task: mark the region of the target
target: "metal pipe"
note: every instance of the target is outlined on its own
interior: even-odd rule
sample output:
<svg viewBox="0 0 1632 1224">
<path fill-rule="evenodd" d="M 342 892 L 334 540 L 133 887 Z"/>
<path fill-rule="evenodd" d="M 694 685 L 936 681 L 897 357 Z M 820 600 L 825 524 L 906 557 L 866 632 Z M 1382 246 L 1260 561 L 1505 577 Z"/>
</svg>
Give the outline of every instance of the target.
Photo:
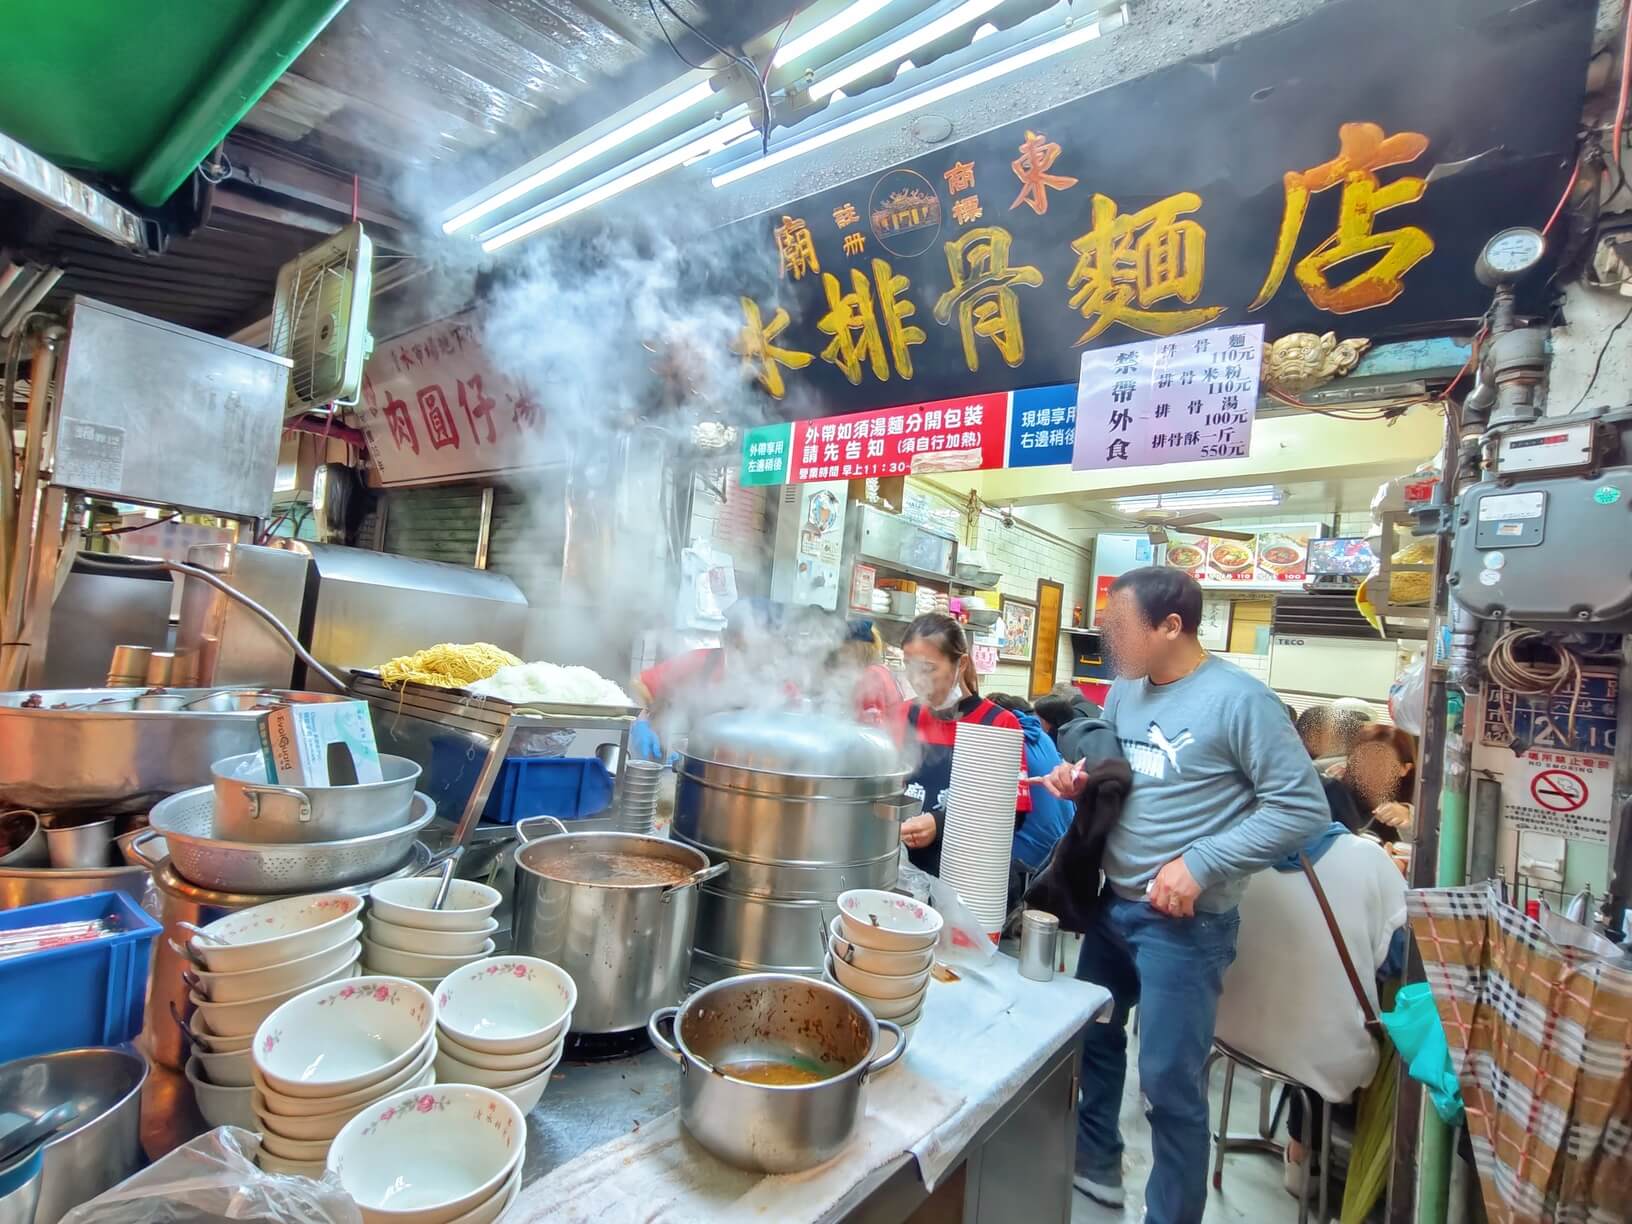
<svg viewBox="0 0 1632 1224">
<path fill-rule="evenodd" d="M 473 567 L 479 570 L 486 570 L 488 565 L 493 519 L 493 512 L 495 492 L 493 485 L 487 485 L 482 488 L 478 536 Z"/>
<path fill-rule="evenodd" d="M 214 66 L 209 81 L 167 125 L 164 134 L 131 175 L 130 193 L 140 203 L 155 207 L 164 203 L 213 149 L 220 144 L 243 117 L 342 8 L 347 0 L 263 0 L 250 24 L 232 40 L 221 60 Z"/>
<path fill-rule="evenodd" d="M 1478 881 L 1493 879 L 1496 875 L 1499 836 L 1501 784 L 1495 778 L 1477 776 L 1473 781 L 1473 798 L 1469 837 L 1470 847 L 1467 876 L 1469 880 Z"/>
</svg>

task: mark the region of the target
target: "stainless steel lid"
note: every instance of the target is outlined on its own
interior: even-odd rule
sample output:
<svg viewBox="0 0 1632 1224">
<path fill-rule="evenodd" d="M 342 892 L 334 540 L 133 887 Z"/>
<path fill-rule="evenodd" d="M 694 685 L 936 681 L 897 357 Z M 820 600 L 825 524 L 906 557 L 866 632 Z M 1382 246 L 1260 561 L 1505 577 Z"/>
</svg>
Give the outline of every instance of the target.
<svg viewBox="0 0 1632 1224">
<path fill-rule="evenodd" d="M 897 746 L 887 733 L 812 711 L 780 711 L 744 710 L 713 715 L 692 730 L 685 754 L 691 759 L 741 768 L 791 775 L 840 778 L 905 776 L 907 767 Z"/>
<path fill-rule="evenodd" d="M 1059 925 L 1058 917 L 1049 912 L 1031 909 L 1023 911 L 1022 920 L 1023 928 L 1031 928 L 1044 933 L 1057 929 Z"/>
</svg>

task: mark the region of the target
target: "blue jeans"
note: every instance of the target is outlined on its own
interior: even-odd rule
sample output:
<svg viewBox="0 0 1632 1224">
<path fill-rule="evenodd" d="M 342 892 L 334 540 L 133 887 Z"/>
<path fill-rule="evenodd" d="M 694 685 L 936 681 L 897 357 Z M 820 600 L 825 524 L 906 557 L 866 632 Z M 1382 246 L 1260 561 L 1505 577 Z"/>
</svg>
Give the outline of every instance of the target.
<svg viewBox="0 0 1632 1224">
<path fill-rule="evenodd" d="M 1094 930 L 1086 933 L 1075 976 L 1104 986 L 1113 996 L 1114 1010 L 1109 1023 L 1089 1025 L 1083 1056 L 1078 1118 L 1077 1170 L 1097 1181 L 1119 1186 L 1122 1149 L 1119 1118 L 1127 1061 L 1127 1020 L 1132 1006 L 1140 1004 L 1139 1077 L 1152 1133 L 1153 1167 L 1144 1195 L 1149 1224 L 1200 1224 L 1206 1200 L 1209 1141 L 1209 1106 L 1202 1072 L 1211 1047 L 1224 973 L 1234 958 L 1240 918 L 1236 910 L 1181 919 L 1166 917 L 1148 904 L 1107 897 Z"/>
</svg>

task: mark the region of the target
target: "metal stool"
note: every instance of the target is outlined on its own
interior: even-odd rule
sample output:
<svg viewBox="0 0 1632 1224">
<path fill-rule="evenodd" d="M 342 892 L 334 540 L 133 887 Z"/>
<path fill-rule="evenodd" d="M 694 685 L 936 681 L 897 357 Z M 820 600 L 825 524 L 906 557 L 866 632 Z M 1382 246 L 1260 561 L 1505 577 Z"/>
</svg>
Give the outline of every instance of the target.
<svg viewBox="0 0 1632 1224">
<path fill-rule="evenodd" d="M 1214 1147 L 1213 1188 L 1221 1191 L 1224 1158 L 1227 1153 L 1246 1151 L 1267 1153 L 1284 1158 L 1284 1146 L 1272 1138 L 1279 1115 L 1278 1106 L 1272 1118 L 1269 1107 L 1268 1083 L 1282 1084 L 1285 1092 L 1297 1092 L 1303 1099 L 1306 1131 L 1312 1127 L 1318 1117 L 1322 1140 L 1318 1175 L 1320 1224 L 1329 1222 L 1329 1176 L 1333 1158 L 1331 1132 L 1331 1107 L 1317 1091 L 1215 1039 L 1212 1051 L 1204 1065 L 1203 1082 L 1209 1084 L 1212 1067 L 1221 1058 L 1226 1065 L 1219 1120 L 1213 1134 Z M 1266 1083 L 1260 1095 L 1258 1135 L 1229 1135 L 1227 1131 L 1236 1065 L 1244 1066 L 1258 1074 Z M 1298 1224 L 1309 1224 L 1309 1195 L 1299 1194 Z M 1305 1149 L 1305 1186 L 1308 1178 L 1308 1162 L 1315 1150 L 1306 1133 L 1301 1139 Z"/>
</svg>

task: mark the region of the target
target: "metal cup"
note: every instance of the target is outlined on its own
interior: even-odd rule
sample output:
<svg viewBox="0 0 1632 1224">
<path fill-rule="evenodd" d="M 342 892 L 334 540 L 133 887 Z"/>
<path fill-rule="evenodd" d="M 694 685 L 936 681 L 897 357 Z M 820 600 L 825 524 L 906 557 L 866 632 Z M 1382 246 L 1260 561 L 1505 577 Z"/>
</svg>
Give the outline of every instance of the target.
<svg viewBox="0 0 1632 1224">
<path fill-rule="evenodd" d="M 1054 915 L 1043 911 L 1029 909 L 1023 912 L 1021 926 L 1019 970 L 1022 976 L 1038 981 L 1050 981 L 1055 974 L 1055 964 L 1058 953 L 1059 919 Z"/>
<path fill-rule="evenodd" d="M 148 659 L 145 679 L 148 686 L 171 686 L 175 680 L 177 660 L 174 652 L 162 651 L 152 651 Z"/>
<path fill-rule="evenodd" d="M 140 687 L 145 684 L 150 661 L 153 651 L 151 647 L 125 644 L 114 646 L 107 678 L 107 687 Z"/>
<path fill-rule="evenodd" d="M 107 867 L 111 861 L 115 840 L 115 820 L 111 817 L 72 824 L 73 818 L 57 814 L 43 817 L 51 867 L 59 869 L 81 869 Z"/>
</svg>

